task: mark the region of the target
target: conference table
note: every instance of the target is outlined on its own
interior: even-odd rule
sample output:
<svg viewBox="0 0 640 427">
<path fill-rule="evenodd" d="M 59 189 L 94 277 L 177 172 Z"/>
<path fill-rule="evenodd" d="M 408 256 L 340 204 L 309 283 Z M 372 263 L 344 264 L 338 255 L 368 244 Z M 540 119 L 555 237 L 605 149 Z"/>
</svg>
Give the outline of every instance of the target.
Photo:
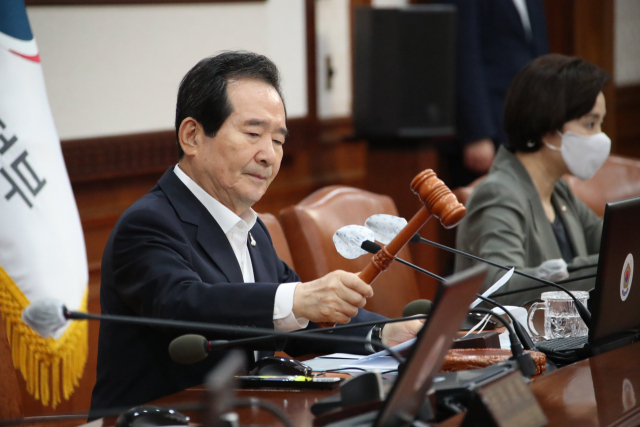
<svg viewBox="0 0 640 427">
<path fill-rule="evenodd" d="M 636 396 L 636 391 L 640 393 L 640 341 L 561 368 L 540 376 L 531 382 L 530 387 L 546 417 L 550 426 L 588 427 L 593 426 L 640 426 L 640 394 Z M 270 403 L 283 410 L 296 427 L 308 427 L 313 425 L 314 417 L 310 411 L 310 407 L 319 400 L 338 392 L 338 390 L 234 390 L 237 399 L 256 398 Z M 206 398 L 206 390 L 202 387 L 195 387 L 152 402 L 153 404 L 163 406 L 176 406 L 197 402 L 203 402 Z M 241 425 L 282 425 L 273 415 L 261 409 L 255 408 L 242 408 L 238 411 Z M 105 418 L 86 425 L 92 427 L 105 427 L 114 425 L 115 418 Z M 440 426 L 453 427 L 461 424 L 464 415 L 459 415 L 442 422 Z M 187 412 L 195 423 L 202 422 L 202 415 L 197 412 Z"/>
</svg>

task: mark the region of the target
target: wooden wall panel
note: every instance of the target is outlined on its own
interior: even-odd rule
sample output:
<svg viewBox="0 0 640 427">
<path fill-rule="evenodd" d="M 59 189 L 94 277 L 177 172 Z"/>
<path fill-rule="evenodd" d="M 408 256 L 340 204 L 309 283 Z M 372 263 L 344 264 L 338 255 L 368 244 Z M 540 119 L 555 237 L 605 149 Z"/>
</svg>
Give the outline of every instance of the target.
<svg viewBox="0 0 640 427">
<path fill-rule="evenodd" d="M 419 172 L 426 169 L 433 169 L 436 174 L 440 173 L 440 160 L 435 142 L 412 143 L 387 141 L 384 145 L 371 146 L 367 154 L 367 190 L 390 196 L 395 202 L 400 216 L 408 220 L 423 206 L 420 201 L 410 188 L 410 183 Z M 424 244 L 409 243 L 413 261 L 417 265 L 439 275 L 446 275 L 452 258 L 448 253 Z M 420 230 L 420 234 L 427 239 L 451 246 L 454 242 L 454 234 L 450 231 L 444 229 L 436 219 L 432 219 Z M 418 280 L 422 287 L 422 298 L 433 300 L 438 284 L 435 280 L 427 276 L 418 274 Z"/>
<path fill-rule="evenodd" d="M 614 0 L 545 0 L 546 15 L 550 48 L 551 52 L 579 56 L 599 66 L 613 77 L 614 73 Z M 617 154 L 616 95 L 616 89 L 612 80 L 605 87 L 603 91 L 608 105 L 608 113 L 602 130 L 612 139 L 612 151 Z"/>
</svg>

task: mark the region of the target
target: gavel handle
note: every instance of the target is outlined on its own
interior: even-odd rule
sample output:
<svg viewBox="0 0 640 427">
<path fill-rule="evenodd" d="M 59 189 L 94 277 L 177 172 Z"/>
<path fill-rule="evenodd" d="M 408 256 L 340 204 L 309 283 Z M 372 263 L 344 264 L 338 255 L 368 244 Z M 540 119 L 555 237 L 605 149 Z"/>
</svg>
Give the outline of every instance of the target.
<svg viewBox="0 0 640 427">
<path fill-rule="evenodd" d="M 381 272 L 385 270 L 402 248 L 406 245 L 416 232 L 429 220 L 432 215 L 425 207 L 422 207 L 398 235 L 385 247 L 378 252 L 367 266 L 358 275 L 361 280 L 368 284 L 372 284 Z M 318 322 L 320 328 L 333 327 L 337 324 L 328 322 Z"/>
<path fill-rule="evenodd" d="M 410 240 L 423 226 L 431 217 L 432 215 L 427 208 L 423 206 L 414 216 L 409 222 L 392 240 L 387 246 L 385 246 L 373 257 L 371 261 L 359 274 L 360 279 L 368 284 L 372 284 L 379 274 L 385 271 L 398 254 Z"/>
</svg>

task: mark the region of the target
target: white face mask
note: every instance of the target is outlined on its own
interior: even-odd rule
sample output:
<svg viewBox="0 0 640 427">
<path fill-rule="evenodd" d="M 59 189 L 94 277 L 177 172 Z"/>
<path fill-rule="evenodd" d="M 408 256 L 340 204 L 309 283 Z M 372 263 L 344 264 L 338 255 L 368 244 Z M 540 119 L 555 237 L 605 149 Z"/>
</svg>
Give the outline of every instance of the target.
<svg viewBox="0 0 640 427">
<path fill-rule="evenodd" d="M 556 151 L 561 151 L 562 157 L 567 167 L 572 174 L 582 180 L 590 179 L 604 163 L 609 155 L 611 147 L 611 140 L 606 134 L 601 132 L 593 135 L 581 135 L 571 131 L 568 131 L 563 134 L 558 132 L 562 139 L 560 148 L 554 146 L 545 142 L 544 144 L 549 148 Z"/>
</svg>

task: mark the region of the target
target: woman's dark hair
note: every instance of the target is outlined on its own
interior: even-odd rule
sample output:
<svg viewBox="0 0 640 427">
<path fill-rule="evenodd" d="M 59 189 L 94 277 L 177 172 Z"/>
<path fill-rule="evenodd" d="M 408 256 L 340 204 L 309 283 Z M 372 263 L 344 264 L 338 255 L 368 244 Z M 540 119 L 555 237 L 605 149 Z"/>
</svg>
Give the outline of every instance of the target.
<svg viewBox="0 0 640 427">
<path fill-rule="evenodd" d="M 180 84 L 177 99 L 175 123 L 178 153 L 179 158 L 183 157 L 184 153 L 180 145 L 178 133 L 180 125 L 185 118 L 191 117 L 201 124 L 207 136 L 214 137 L 224 122 L 232 112 L 233 108 L 227 94 L 227 85 L 230 80 L 249 79 L 260 80 L 274 87 L 284 102 L 280 87 L 280 76 L 276 65 L 265 56 L 245 51 L 227 51 L 200 61 L 185 75 Z"/>
<path fill-rule="evenodd" d="M 590 112 L 594 105 L 598 95 L 609 78 L 608 74 L 596 66 L 581 58 L 555 54 L 549 54 L 531 61 L 517 74 L 510 87 L 506 97 L 504 112 L 504 127 L 509 140 L 508 148 L 512 151 L 531 152 L 537 151 L 541 146 L 542 137 L 549 132 L 560 130 L 566 122 L 579 118 Z"/>
</svg>

